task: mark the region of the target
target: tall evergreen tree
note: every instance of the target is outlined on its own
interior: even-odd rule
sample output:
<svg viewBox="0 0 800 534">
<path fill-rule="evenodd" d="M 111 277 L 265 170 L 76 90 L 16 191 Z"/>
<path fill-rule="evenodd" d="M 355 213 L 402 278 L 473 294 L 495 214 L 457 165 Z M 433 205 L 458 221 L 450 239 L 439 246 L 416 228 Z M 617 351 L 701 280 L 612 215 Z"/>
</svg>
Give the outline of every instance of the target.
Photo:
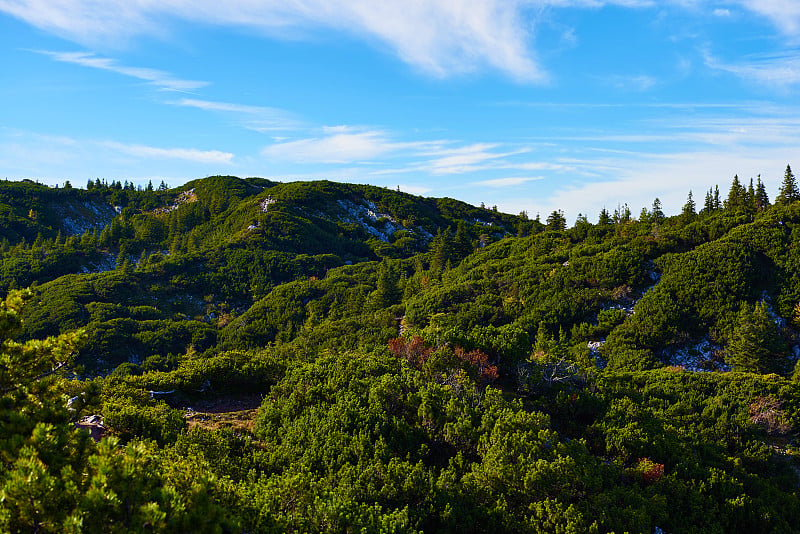
<svg viewBox="0 0 800 534">
<path fill-rule="evenodd" d="M 558 231 L 564 231 L 566 228 L 566 219 L 562 210 L 554 210 L 548 217 L 546 220 L 546 225 L 548 229 Z"/>
<path fill-rule="evenodd" d="M 714 211 L 713 190 L 709 189 L 706 194 L 703 208 L 701 213 L 709 213 Z"/>
<path fill-rule="evenodd" d="M 443 230 L 440 228 L 435 237 L 431 243 L 431 249 L 433 253 L 431 264 L 431 268 L 434 270 L 444 269 L 452 258 L 453 248 L 453 240 L 450 229 L 449 227 Z"/>
<path fill-rule="evenodd" d="M 725 202 L 725 208 L 730 211 L 735 212 L 741 212 L 746 206 L 746 190 L 739 180 L 738 175 L 735 175 L 730 188 L 727 200 Z"/>
<path fill-rule="evenodd" d="M 455 253 L 459 259 L 463 259 L 472 252 L 472 243 L 466 227 L 466 223 L 462 218 L 458 223 L 453 243 L 453 248 Z"/>
<path fill-rule="evenodd" d="M 378 269 L 377 287 L 373 297 L 374 306 L 378 309 L 383 309 L 399 302 L 402 295 L 402 292 L 399 286 L 399 277 L 396 266 L 394 263 L 387 259 L 383 259 Z"/>
<path fill-rule="evenodd" d="M 693 195 L 691 189 L 688 194 L 687 200 L 682 209 L 682 214 L 685 218 L 689 217 L 690 218 L 696 215 L 696 205 L 693 199 Z"/>
<path fill-rule="evenodd" d="M 776 204 L 788 204 L 795 201 L 800 200 L 800 190 L 798 190 L 798 186 L 790 166 L 787 164 L 784 177 L 777 197 L 776 198 Z"/>
<path fill-rule="evenodd" d="M 788 371 L 787 364 L 788 348 L 775 323 L 769 315 L 766 305 L 762 302 L 758 302 L 755 306 L 744 304 L 737 318 L 737 323 L 728 343 L 727 350 L 727 363 L 737 371 L 764 373 L 784 373 Z"/>
<path fill-rule="evenodd" d="M 651 219 L 653 223 L 659 223 L 663 221 L 665 217 L 662 209 L 662 205 L 660 199 L 656 197 L 653 202 L 652 206 Z"/>
<path fill-rule="evenodd" d="M 764 184 L 762 183 L 760 175 L 758 175 L 756 188 L 755 190 L 754 203 L 757 211 L 761 212 L 765 209 L 770 206 L 770 202 Z"/>
</svg>

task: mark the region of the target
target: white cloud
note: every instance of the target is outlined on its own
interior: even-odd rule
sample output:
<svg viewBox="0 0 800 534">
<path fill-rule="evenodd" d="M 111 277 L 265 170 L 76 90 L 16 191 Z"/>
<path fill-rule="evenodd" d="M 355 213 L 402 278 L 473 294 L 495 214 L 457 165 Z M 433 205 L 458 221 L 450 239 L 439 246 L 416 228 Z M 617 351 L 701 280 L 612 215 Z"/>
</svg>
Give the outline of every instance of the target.
<svg viewBox="0 0 800 534">
<path fill-rule="evenodd" d="M 189 148 L 164 148 L 135 144 L 127 144 L 115 142 L 103 142 L 102 145 L 125 154 L 141 158 L 175 159 L 207 164 L 231 164 L 234 156 L 232 153 L 215 150 L 201 150 Z"/>
<path fill-rule="evenodd" d="M 170 19 L 186 20 L 197 23 L 253 29 L 274 37 L 296 39 L 301 32 L 327 28 L 353 34 L 387 47 L 404 61 L 432 75 L 447 76 L 486 67 L 494 68 L 522 81 L 544 82 L 547 78 L 531 51 L 532 23 L 526 13 L 554 2 L 522 0 L 476 0 L 466 3 L 459 0 L 441 0 L 437 1 L 309 0 L 301 2 L 237 0 L 222 2 L 207 0 L 142 0 L 134 2 L 127 0 L 0 0 L 0 9 L 33 25 L 87 45 L 113 44 L 143 35 L 163 35 L 168 32 Z"/>
<path fill-rule="evenodd" d="M 487 168 L 487 163 L 507 157 L 525 153 L 529 149 L 520 149 L 511 151 L 499 152 L 493 151 L 501 145 L 489 143 L 477 143 L 455 148 L 439 148 L 430 152 L 423 152 L 423 155 L 438 156 L 421 165 L 435 175 L 462 174 Z"/>
<path fill-rule="evenodd" d="M 86 139 L 48 135 L 0 127 L 0 166 L 6 170 L 6 177 L 13 179 L 30 178 L 41 178 L 52 184 L 61 182 L 65 179 L 84 180 L 89 177 L 128 178 L 144 179 L 157 176 L 171 176 L 170 183 L 181 183 L 192 175 L 207 175 L 219 172 L 234 165 L 234 155 L 225 151 L 180 147 L 161 147 L 132 143 L 125 143 L 114 140 Z M 87 169 L 86 161 L 92 162 Z"/>
<path fill-rule="evenodd" d="M 290 113 L 280 109 L 262 106 L 257 106 L 197 99 L 184 98 L 170 103 L 178 106 L 189 107 L 211 112 L 232 114 L 242 116 L 242 125 L 249 129 L 261 132 L 272 132 L 300 128 L 301 122 Z"/>
<path fill-rule="evenodd" d="M 536 27 L 542 11 L 558 8 L 584 8 L 595 9 L 610 5 L 628 8 L 655 8 L 664 4 L 653 0 L 452 0 L 308 0 L 289 2 L 282 0 L 191 0 L 0 0 L 0 9 L 37 27 L 86 45 L 119 44 L 141 36 L 167 37 L 173 22 L 180 21 L 253 30 L 275 38 L 296 39 L 321 29 L 330 29 L 354 35 L 392 51 L 404 61 L 432 75 L 443 77 L 487 67 L 497 69 L 520 81 L 546 83 L 549 77 L 538 60 L 532 46 Z M 743 8 L 768 19 L 787 36 L 800 38 L 800 3 L 796 0 L 731 0 Z M 698 0 L 668 0 L 668 4 L 690 10 L 698 7 Z M 719 7 L 712 12 L 717 16 L 729 16 L 730 9 Z M 638 88 L 649 83 L 647 77 L 639 79 Z M 576 38 L 567 31 L 565 39 Z"/>
<path fill-rule="evenodd" d="M 604 78 L 604 81 L 608 84 L 617 89 L 629 91 L 643 92 L 649 90 L 657 84 L 658 80 L 654 77 L 647 75 L 612 75 Z"/>
<path fill-rule="evenodd" d="M 396 149 L 399 145 L 390 141 L 384 132 L 378 131 L 366 131 L 355 133 L 337 133 L 322 137 L 303 139 L 272 144 L 262 150 L 262 155 L 279 160 L 284 160 L 302 163 L 347 163 L 356 161 L 369 160 Z"/>
<path fill-rule="evenodd" d="M 738 0 L 738 4 L 749 10 L 767 18 L 786 35 L 795 38 L 800 37 L 800 3 L 796 0 Z"/>
<path fill-rule="evenodd" d="M 136 67 L 131 67 L 120 65 L 113 59 L 100 57 L 88 52 L 67 52 L 37 51 L 57 61 L 67 63 L 104 70 L 131 77 L 148 82 L 160 89 L 174 91 L 189 91 L 206 86 L 209 82 L 179 79 L 166 72 L 155 69 Z"/>
<path fill-rule="evenodd" d="M 736 63 L 726 63 L 708 54 L 705 55 L 705 61 L 707 66 L 713 69 L 733 74 L 744 80 L 783 89 L 800 84 L 800 54 L 787 52 L 783 54 L 768 55 L 750 58 L 749 60 Z"/>
<path fill-rule="evenodd" d="M 475 185 L 487 186 L 490 187 L 511 187 L 521 185 L 533 181 L 543 180 L 543 177 L 510 177 L 504 178 L 492 179 L 474 182 Z"/>
<path fill-rule="evenodd" d="M 192 107 L 204 110 L 236 113 L 257 115 L 277 113 L 282 111 L 272 108 L 257 106 L 245 105 L 232 103 L 209 101 L 205 100 L 185 98 L 174 102 L 176 105 L 188 107 Z"/>
</svg>

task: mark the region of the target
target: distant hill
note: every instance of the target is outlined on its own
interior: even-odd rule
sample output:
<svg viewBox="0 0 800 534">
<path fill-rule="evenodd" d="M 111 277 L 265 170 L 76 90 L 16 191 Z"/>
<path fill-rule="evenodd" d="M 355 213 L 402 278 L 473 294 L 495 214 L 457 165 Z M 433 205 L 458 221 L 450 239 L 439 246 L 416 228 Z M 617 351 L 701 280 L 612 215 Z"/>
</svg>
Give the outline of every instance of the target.
<svg viewBox="0 0 800 534">
<path fill-rule="evenodd" d="M 657 200 L 635 218 L 626 207 L 568 226 L 560 210 L 541 221 L 480 208 L 451 199 L 425 198 L 377 187 L 324 181 L 281 183 L 255 178 L 207 177 L 174 189 L 91 182 L 86 189 L 54 189 L 33 183 L 0 182 L 0 294 L 0 379 L 0 449 L 15 466 L 0 478 L 4 507 L 0 525 L 41 525 L 74 527 L 89 513 L 67 516 L 65 510 L 106 510 L 115 507 L 106 473 L 124 471 L 115 487 L 141 506 L 134 518 L 115 508 L 120 525 L 165 521 L 184 505 L 159 509 L 151 499 L 192 495 L 211 511 L 209 531 L 253 532 L 461 532 L 795 532 L 800 519 L 800 197 L 790 168 L 773 205 L 761 185 L 745 187 L 735 179 L 725 200 L 711 189 L 699 210 L 690 195 L 680 215 L 666 217 Z M 81 424 L 123 439 L 95 445 L 72 425 L 85 416 Z M 60 506 L 43 509 L 32 496 L 58 494 Z M 32 287 L 25 306 L 15 288 Z M 102 484 L 85 486 L 96 471 Z M 68 361 L 70 380 L 58 375 Z"/>
</svg>

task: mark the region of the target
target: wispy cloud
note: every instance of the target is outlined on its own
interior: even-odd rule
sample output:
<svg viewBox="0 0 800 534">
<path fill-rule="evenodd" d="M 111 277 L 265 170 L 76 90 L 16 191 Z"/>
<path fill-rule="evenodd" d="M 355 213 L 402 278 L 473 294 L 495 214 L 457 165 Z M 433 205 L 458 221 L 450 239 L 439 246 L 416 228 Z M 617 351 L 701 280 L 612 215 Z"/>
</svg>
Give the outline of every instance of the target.
<svg viewBox="0 0 800 534">
<path fill-rule="evenodd" d="M 478 185 L 492 187 L 510 187 L 522 185 L 529 182 L 543 180 L 545 177 L 513 177 L 493 179 L 485 180 L 474 182 L 474 185 Z"/>
<path fill-rule="evenodd" d="M 0 9 L 33 25 L 84 44 L 112 43 L 143 35 L 165 34 L 171 20 L 186 20 L 212 25 L 247 28 L 275 37 L 296 39 L 299 33 L 328 28 L 355 35 L 390 49 L 405 62 L 435 76 L 448 76 L 485 67 L 495 68 L 523 82 L 544 82 L 548 78 L 531 51 L 532 21 L 526 14 L 556 2 L 537 0 L 475 0 L 467 4 L 456 1 L 423 2 L 352 0 L 307 0 L 303 2 L 231 0 L 222 3 L 210 0 L 187 2 L 183 0 L 163 0 L 159 2 L 130 2 L 126 0 L 61 0 L 56 3 L 43 0 L 0 0 Z"/>
<path fill-rule="evenodd" d="M 559 8 L 599 8 L 610 5 L 632 8 L 660 8 L 664 3 L 680 9 L 694 9 L 700 3 L 694 0 L 670 0 L 662 3 L 654 0 L 473 0 L 467 3 L 454 0 L 428 1 L 385 0 L 305 0 L 301 2 L 288 2 L 281 0 L 230 0 L 223 2 L 212 0 L 170 0 L 133 2 L 125 0 L 0 0 L 0 10 L 40 28 L 87 45 L 115 43 L 142 36 L 168 36 L 172 22 L 181 21 L 254 30 L 270 37 L 293 39 L 325 29 L 351 34 L 392 51 L 403 61 L 434 76 L 444 77 L 485 68 L 496 69 L 521 82 L 548 83 L 549 75 L 538 59 L 534 46 L 534 35 L 542 12 Z M 736 4 L 769 20 L 786 36 L 800 39 L 800 3 L 795 0 L 732 0 L 726 4 Z M 715 7 L 713 14 L 719 17 L 730 15 L 730 10 L 723 6 Z M 636 87 L 649 86 L 648 77 L 639 77 Z M 575 35 L 568 33 L 566 39 L 575 40 Z"/>
<path fill-rule="evenodd" d="M 189 107 L 211 112 L 240 115 L 242 124 L 249 129 L 261 132 L 272 132 L 299 128 L 302 122 L 287 111 L 272 107 L 248 105 L 234 103 L 185 98 L 170 103 L 178 106 Z"/>
<path fill-rule="evenodd" d="M 121 65 L 114 59 L 101 57 L 89 52 L 71 52 L 35 51 L 50 57 L 56 61 L 79 65 L 85 67 L 103 70 L 138 79 L 149 83 L 163 90 L 176 91 L 191 91 L 208 85 L 209 82 L 179 79 L 169 73 L 155 69 Z"/>
<path fill-rule="evenodd" d="M 628 91 L 644 92 L 654 87 L 659 82 L 656 78 L 652 76 L 642 74 L 640 75 L 614 75 L 605 77 L 603 80 L 607 84 L 617 89 Z"/>
<path fill-rule="evenodd" d="M 800 38 L 800 3 L 795 0 L 738 0 L 737 3 L 749 10 L 767 18 L 786 35 L 795 38 Z"/>
<path fill-rule="evenodd" d="M 365 131 L 361 132 L 342 132 L 324 136 L 277 143 L 265 147 L 262 151 L 262 155 L 273 159 L 303 163 L 347 163 L 370 160 L 396 149 L 398 144 L 390 141 L 385 133 L 381 131 Z"/>
<path fill-rule="evenodd" d="M 104 146 L 122 153 L 141 158 L 175 159 L 207 164 L 231 164 L 234 156 L 232 153 L 215 150 L 202 150 L 190 148 L 165 148 L 134 144 L 127 144 L 108 141 L 100 143 Z"/>
<path fill-rule="evenodd" d="M 783 52 L 785 53 L 752 57 L 737 63 L 727 63 L 715 57 L 709 53 L 705 53 L 705 62 L 708 67 L 715 70 L 731 73 L 744 80 L 774 87 L 784 89 L 800 84 L 800 53 L 796 51 Z"/>
<path fill-rule="evenodd" d="M 524 148 L 508 151 L 496 151 L 500 146 L 499 144 L 485 143 L 476 143 L 454 148 L 440 148 L 434 151 L 422 154 L 437 156 L 422 165 L 435 175 L 462 174 L 486 168 L 488 162 L 528 152 L 528 148 Z"/>
<path fill-rule="evenodd" d="M 236 165 L 235 155 L 229 152 L 188 147 L 157 146 L 122 142 L 112 139 L 91 139 L 63 136 L 56 136 L 0 127 L 0 167 L 4 168 L 9 178 L 42 178 L 53 184 L 66 178 L 84 179 L 88 176 L 141 178 L 172 175 L 169 183 L 178 183 L 186 180 L 187 173 L 203 175 L 218 172 L 222 169 Z M 91 162 L 88 174 L 86 164 L 87 160 Z"/>
</svg>

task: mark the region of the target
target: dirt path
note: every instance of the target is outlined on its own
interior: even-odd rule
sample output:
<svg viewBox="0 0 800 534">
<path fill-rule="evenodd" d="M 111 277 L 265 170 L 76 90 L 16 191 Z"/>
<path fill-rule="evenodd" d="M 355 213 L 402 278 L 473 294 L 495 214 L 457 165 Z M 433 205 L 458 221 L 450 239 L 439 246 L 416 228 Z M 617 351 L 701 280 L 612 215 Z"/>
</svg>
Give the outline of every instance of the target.
<svg viewBox="0 0 800 534">
<path fill-rule="evenodd" d="M 241 432 L 251 432 L 262 400 L 261 395 L 252 395 L 230 396 L 212 399 L 204 399 L 193 402 L 189 405 L 183 407 L 187 424 L 191 428 L 197 426 L 210 430 L 225 428 Z"/>
</svg>

